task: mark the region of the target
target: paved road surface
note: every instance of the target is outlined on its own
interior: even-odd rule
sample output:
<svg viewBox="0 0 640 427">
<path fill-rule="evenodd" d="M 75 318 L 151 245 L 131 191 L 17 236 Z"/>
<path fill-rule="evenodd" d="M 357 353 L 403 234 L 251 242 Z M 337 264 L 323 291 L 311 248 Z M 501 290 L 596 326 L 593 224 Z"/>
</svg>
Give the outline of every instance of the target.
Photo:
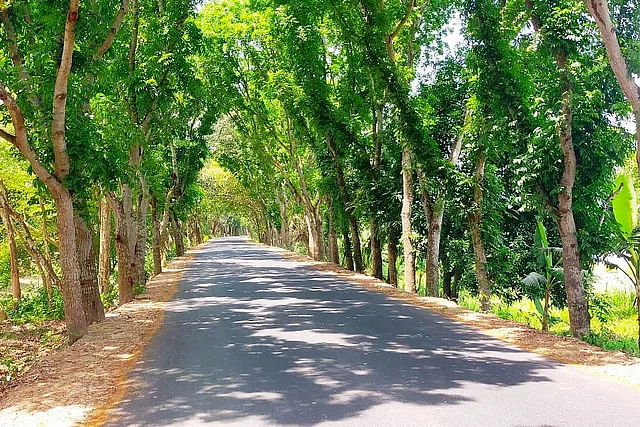
<svg viewBox="0 0 640 427">
<path fill-rule="evenodd" d="M 111 425 L 238 425 L 449 426 L 640 426 L 640 391 L 506 345 L 432 313 L 389 298 L 286 259 L 273 250 L 235 238 L 218 240 L 201 250 L 183 277 L 178 295 L 169 306 L 164 324 L 131 374 L 142 385 L 130 391 L 116 409 L 120 418 Z"/>
</svg>

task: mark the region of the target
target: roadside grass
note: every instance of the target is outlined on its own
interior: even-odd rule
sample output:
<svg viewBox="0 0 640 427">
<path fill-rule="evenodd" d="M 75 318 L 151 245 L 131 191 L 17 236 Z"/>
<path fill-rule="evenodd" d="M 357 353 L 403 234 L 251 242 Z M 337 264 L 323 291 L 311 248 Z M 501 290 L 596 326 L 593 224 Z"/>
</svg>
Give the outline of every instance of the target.
<svg viewBox="0 0 640 427">
<path fill-rule="evenodd" d="M 593 314 L 591 322 L 592 334 L 584 339 L 586 342 L 607 350 L 619 350 L 640 358 L 640 352 L 637 341 L 638 334 L 637 311 L 634 305 L 634 295 L 619 291 L 609 291 L 602 294 L 596 294 L 596 297 L 606 301 L 606 311 Z M 497 297 L 492 297 L 491 313 L 501 318 L 525 324 L 536 329 L 541 329 L 541 320 L 533 302 L 526 298 L 511 304 L 506 303 Z M 559 335 L 570 336 L 568 309 L 551 308 L 551 316 L 558 320 L 550 325 L 550 332 Z M 473 311 L 481 311 L 479 298 L 468 291 L 462 290 L 459 295 L 458 304 Z"/>
</svg>

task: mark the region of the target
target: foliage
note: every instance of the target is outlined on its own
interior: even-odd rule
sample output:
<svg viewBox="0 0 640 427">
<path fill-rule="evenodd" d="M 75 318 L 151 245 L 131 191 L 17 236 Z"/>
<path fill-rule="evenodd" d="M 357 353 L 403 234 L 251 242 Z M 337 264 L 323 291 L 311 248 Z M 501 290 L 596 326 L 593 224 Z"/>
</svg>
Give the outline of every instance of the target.
<svg viewBox="0 0 640 427">
<path fill-rule="evenodd" d="M 54 288 L 50 306 L 48 303 L 46 289 L 40 287 L 23 293 L 21 300 L 17 303 L 10 297 L 2 297 L 0 300 L 0 305 L 7 314 L 12 323 L 20 325 L 27 323 L 32 323 L 37 324 L 47 320 L 59 320 L 64 318 L 64 312 L 62 296 L 58 289 Z"/>
</svg>

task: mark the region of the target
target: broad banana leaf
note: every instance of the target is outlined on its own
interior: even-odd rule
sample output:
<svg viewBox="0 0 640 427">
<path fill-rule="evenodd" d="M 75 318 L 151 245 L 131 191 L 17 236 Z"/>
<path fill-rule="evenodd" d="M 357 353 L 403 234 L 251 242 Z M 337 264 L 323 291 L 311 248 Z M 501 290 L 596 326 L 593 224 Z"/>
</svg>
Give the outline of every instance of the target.
<svg viewBox="0 0 640 427">
<path fill-rule="evenodd" d="M 638 225 L 638 208 L 637 197 L 632 178 L 629 173 L 622 173 L 616 180 L 616 188 L 618 191 L 613 200 L 613 209 L 615 218 L 626 238 L 630 236 L 633 231 Z"/>
</svg>

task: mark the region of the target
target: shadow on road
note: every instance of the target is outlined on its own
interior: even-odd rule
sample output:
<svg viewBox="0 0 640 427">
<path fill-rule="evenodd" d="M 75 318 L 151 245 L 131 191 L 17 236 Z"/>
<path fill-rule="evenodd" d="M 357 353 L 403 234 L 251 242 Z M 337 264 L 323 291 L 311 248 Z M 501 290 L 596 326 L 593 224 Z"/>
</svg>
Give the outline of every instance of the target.
<svg viewBox="0 0 640 427">
<path fill-rule="evenodd" d="M 459 390 L 469 383 L 508 387 L 530 382 L 549 381 L 540 371 L 554 368 L 554 363 L 491 340 L 465 326 L 456 324 L 432 313 L 366 290 L 325 273 L 301 267 L 299 263 L 283 259 L 276 251 L 232 239 L 219 241 L 197 255 L 183 277 L 179 293 L 169 306 L 164 325 L 130 376 L 139 386 L 132 389 L 116 410 L 117 424 L 161 425 L 194 422 L 229 422 L 253 419 L 270 424 L 312 424 L 324 421 L 339 421 L 356 416 L 366 409 L 390 402 L 435 406 L 455 405 L 469 401 Z"/>
</svg>

